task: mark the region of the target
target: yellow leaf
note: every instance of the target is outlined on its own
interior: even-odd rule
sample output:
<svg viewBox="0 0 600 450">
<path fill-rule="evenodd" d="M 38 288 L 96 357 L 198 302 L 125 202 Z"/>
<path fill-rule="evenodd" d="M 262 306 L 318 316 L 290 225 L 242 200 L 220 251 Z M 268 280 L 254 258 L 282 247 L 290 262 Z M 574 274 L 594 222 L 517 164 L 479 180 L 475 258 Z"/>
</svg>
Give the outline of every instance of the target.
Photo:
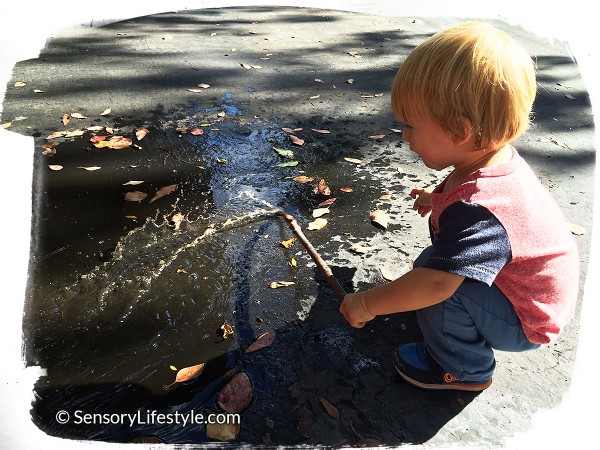
<svg viewBox="0 0 600 450">
<path fill-rule="evenodd" d="M 137 216 L 133 215 L 128 215 L 124 217 L 127 217 L 125 218 L 132 219 L 137 219 Z"/>
<path fill-rule="evenodd" d="M 171 370 L 176 371 L 178 370 L 175 366 L 171 365 L 169 366 Z"/>
<path fill-rule="evenodd" d="M 217 158 L 217 162 L 222 163 L 220 164 L 225 164 L 227 163 L 227 159 Z"/>
<path fill-rule="evenodd" d="M 323 218 L 318 218 L 308 224 L 308 230 L 319 230 L 325 227 L 328 223 L 327 219 Z"/>
<path fill-rule="evenodd" d="M 375 210 L 370 213 L 370 219 L 372 224 L 376 227 L 384 230 L 388 228 L 389 216 L 385 211 L 379 210 Z"/>
<path fill-rule="evenodd" d="M 179 268 L 178 270 L 177 268 L 177 273 L 186 273 L 188 272 L 184 269 Z"/>
<path fill-rule="evenodd" d="M 379 200 L 389 200 L 392 196 L 394 194 L 385 194 L 381 196 L 380 195 Z"/>
<path fill-rule="evenodd" d="M 291 248 L 294 244 L 296 240 L 296 238 L 290 238 L 290 239 L 282 241 L 280 244 L 284 247 L 287 248 Z"/>
<path fill-rule="evenodd" d="M 293 267 L 297 267 L 297 260 L 295 258 L 291 258 L 290 265 Z"/>
</svg>

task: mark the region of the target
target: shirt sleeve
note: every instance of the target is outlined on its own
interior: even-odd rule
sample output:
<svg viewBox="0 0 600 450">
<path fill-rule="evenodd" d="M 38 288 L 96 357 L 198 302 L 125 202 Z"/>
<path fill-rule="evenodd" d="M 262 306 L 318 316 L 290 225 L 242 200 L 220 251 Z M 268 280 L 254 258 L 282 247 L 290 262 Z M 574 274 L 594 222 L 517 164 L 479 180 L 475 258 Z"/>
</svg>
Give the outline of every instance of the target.
<svg viewBox="0 0 600 450">
<path fill-rule="evenodd" d="M 495 216 L 487 209 L 481 205 L 458 201 L 447 207 L 439 217 L 439 230 L 436 236 L 432 236 L 433 245 L 432 252 L 422 266 L 439 270 L 459 275 L 485 283 L 491 286 L 500 270 L 512 259 L 510 244 L 506 230 Z"/>
</svg>

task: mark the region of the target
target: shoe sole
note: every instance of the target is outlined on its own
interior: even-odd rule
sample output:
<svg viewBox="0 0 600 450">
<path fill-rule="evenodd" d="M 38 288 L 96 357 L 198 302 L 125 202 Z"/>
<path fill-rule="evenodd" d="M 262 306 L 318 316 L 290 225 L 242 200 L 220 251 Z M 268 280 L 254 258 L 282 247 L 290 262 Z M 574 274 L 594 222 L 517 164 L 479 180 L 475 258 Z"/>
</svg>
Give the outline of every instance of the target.
<svg viewBox="0 0 600 450">
<path fill-rule="evenodd" d="M 438 384 L 429 384 L 420 382 L 410 377 L 404 373 L 397 367 L 396 362 L 394 357 L 394 366 L 397 371 L 402 378 L 409 383 L 413 385 L 422 389 L 429 390 L 455 390 L 468 391 L 475 392 L 484 390 L 492 384 L 492 378 L 485 383 L 477 384 L 464 384 L 460 383 Z"/>
</svg>

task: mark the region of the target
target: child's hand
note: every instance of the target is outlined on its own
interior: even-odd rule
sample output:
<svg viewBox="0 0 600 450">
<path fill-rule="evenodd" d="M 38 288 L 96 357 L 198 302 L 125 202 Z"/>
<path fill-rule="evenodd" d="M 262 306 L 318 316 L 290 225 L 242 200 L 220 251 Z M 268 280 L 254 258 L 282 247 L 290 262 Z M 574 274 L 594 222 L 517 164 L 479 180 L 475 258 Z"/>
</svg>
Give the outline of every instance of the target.
<svg viewBox="0 0 600 450">
<path fill-rule="evenodd" d="M 411 191 L 410 196 L 416 199 L 413 205 L 413 210 L 416 210 L 424 218 L 432 209 L 431 190 L 415 188 Z"/>
<path fill-rule="evenodd" d="M 365 292 L 357 292 L 355 293 L 350 293 L 345 296 L 339 309 L 340 312 L 352 327 L 359 328 L 364 327 L 366 323 L 376 317 L 376 316 L 368 312 L 366 305 L 366 296 Z"/>
</svg>

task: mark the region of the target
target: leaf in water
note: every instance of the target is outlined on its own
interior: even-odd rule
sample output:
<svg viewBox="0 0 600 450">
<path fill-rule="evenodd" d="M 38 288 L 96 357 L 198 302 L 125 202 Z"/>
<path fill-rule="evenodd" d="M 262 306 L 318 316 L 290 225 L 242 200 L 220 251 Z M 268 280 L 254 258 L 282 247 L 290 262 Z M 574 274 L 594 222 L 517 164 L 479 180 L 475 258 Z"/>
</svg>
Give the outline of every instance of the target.
<svg viewBox="0 0 600 450">
<path fill-rule="evenodd" d="M 583 235 L 586 233 L 586 229 L 583 227 L 574 223 L 568 222 L 567 224 L 572 234 L 577 235 Z"/>
<path fill-rule="evenodd" d="M 42 155 L 45 156 L 50 157 L 55 156 L 56 152 L 56 149 L 53 147 L 47 147 L 49 148 L 44 148 L 43 152 L 42 150 Z"/>
<path fill-rule="evenodd" d="M 277 152 L 280 156 L 290 159 L 294 159 L 295 157 L 293 151 L 284 149 L 281 149 L 276 147 L 272 147 L 273 150 Z"/>
<path fill-rule="evenodd" d="M 233 328 L 232 324 L 231 326 L 226 320 L 220 328 L 223 332 L 223 339 L 227 339 L 230 336 L 234 334 Z"/>
<path fill-rule="evenodd" d="M 179 230 L 181 224 L 184 219 L 184 215 L 179 212 L 178 212 L 171 217 L 170 221 L 175 230 L 175 231 Z"/>
<path fill-rule="evenodd" d="M 175 191 L 177 187 L 177 183 L 172 185 L 164 186 L 157 190 L 156 194 L 152 198 L 149 202 L 150 203 L 154 202 L 154 201 L 171 193 Z"/>
<path fill-rule="evenodd" d="M 345 160 L 349 162 L 357 164 L 361 164 L 363 162 L 359 159 L 350 157 L 344 157 Z"/>
<path fill-rule="evenodd" d="M 276 332 L 267 332 L 262 334 L 247 348 L 246 347 L 245 353 L 253 352 L 272 345 L 276 338 Z"/>
<path fill-rule="evenodd" d="M 312 213 L 313 218 L 317 218 L 330 213 L 330 212 L 329 208 L 316 208 L 318 209 L 314 209 Z"/>
<path fill-rule="evenodd" d="M 372 247 L 364 246 L 357 244 L 355 245 L 354 245 L 349 249 L 359 254 L 365 254 L 376 248 L 377 247 Z"/>
<path fill-rule="evenodd" d="M 147 134 L 150 131 L 145 128 L 142 127 L 137 129 L 135 134 L 138 141 L 143 139 Z"/>
<path fill-rule="evenodd" d="M 97 136 L 93 136 L 90 138 L 90 142 L 94 143 L 106 140 L 106 138 L 109 136 L 103 135 L 95 135 Z"/>
<path fill-rule="evenodd" d="M 149 195 L 145 193 L 140 191 L 132 191 L 126 193 L 124 199 L 127 201 L 133 201 L 131 202 L 141 201 L 145 199 L 145 198 Z"/>
<path fill-rule="evenodd" d="M 370 213 L 370 218 L 372 225 L 380 229 L 385 230 L 387 229 L 389 221 L 389 215 L 385 211 L 379 210 L 375 210 Z"/>
<path fill-rule="evenodd" d="M 205 132 L 201 129 L 203 128 L 195 127 L 190 130 L 190 134 L 195 135 L 201 135 Z"/>
<path fill-rule="evenodd" d="M 111 112 L 111 108 L 109 108 L 105 109 L 101 114 L 100 112 L 100 116 L 105 116 L 110 114 Z"/>
<path fill-rule="evenodd" d="M 202 364 L 198 364 L 193 366 L 183 368 L 178 371 L 176 375 L 175 381 L 169 385 L 163 386 L 163 389 L 167 389 L 177 383 L 188 381 L 197 377 L 203 372 L 205 365 L 203 362 Z M 173 366 L 170 367 L 173 368 Z"/>
<path fill-rule="evenodd" d="M 295 282 L 287 281 L 276 281 L 270 283 L 269 286 L 271 289 L 275 289 L 277 288 L 290 286 L 295 284 Z"/>
<path fill-rule="evenodd" d="M 389 200 L 392 196 L 394 194 L 384 194 L 379 197 L 379 200 Z"/>
<path fill-rule="evenodd" d="M 93 145 L 98 148 L 122 149 L 126 148 L 132 145 L 131 139 L 120 136 L 113 136 L 109 139 L 100 140 Z"/>
<path fill-rule="evenodd" d="M 333 204 L 336 200 L 336 198 L 330 198 L 320 203 L 319 204 L 318 206 L 321 207 L 327 207 Z"/>
<path fill-rule="evenodd" d="M 289 161 L 285 162 L 275 165 L 275 167 L 294 167 L 298 165 L 299 163 L 300 162 L 295 160 L 293 161 Z"/>
<path fill-rule="evenodd" d="M 340 188 L 341 191 L 346 193 L 350 193 L 353 192 L 353 188 L 349 187 L 344 187 Z"/>
<path fill-rule="evenodd" d="M 318 218 L 308 224 L 308 230 L 319 230 L 325 227 L 328 223 L 327 219 L 323 218 Z"/>
<path fill-rule="evenodd" d="M 385 136 L 384 134 L 379 134 L 381 135 L 375 135 L 369 136 L 369 140 L 370 139 L 380 140 L 386 137 Z"/>
<path fill-rule="evenodd" d="M 285 248 L 291 248 L 294 244 L 296 240 L 296 238 L 290 238 L 279 243 Z"/>
<path fill-rule="evenodd" d="M 175 366 L 171 365 L 169 366 L 171 370 L 176 371 L 178 370 Z"/>
<path fill-rule="evenodd" d="M 319 400 L 325 409 L 328 414 L 332 417 L 339 420 L 340 414 L 338 409 L 330 402 L 326 399 L 322 397 L 319 397 Z"/>
<path fill-rule="evenodd" d="M 315 194 L 320 195 L 329 196 L 331 195 L 331 191 L 329 187 L 327 185 L 325 179 L 321 179 L 318 183 L 314 185 L 314 190 Z"/>
<path fill-rule="evenodd" d="M 53 132 L 45 138 L 48 140 L 49 140 L 64 136 L 67 132 L 65 131 L 57 131 Z"/>
<path fill-rule="evenodd" d="M 226 423 L 222 424 L 218 423 L 207 423 L 205 428 L 206 436 L 210 439 L 219 441 L 224 442 L 228 442 L 236 439 L 240 431 L 241 427 L 240 423 Z"/>
<path fill-rule="evenodd" d="M 88 117 L 76 112 L 75 113 L 71 113 L 71 117 L 73 118 L 80 119 L 85 119 Z"/>
<path fill-rule="evenodd" d="M 297 429 L 302 436 L 306 438 L 310 438 L 311 437 L 314 424 L 315 420 L 314 414 L 304 406 L 296 412 L 296 417 L 298 421 Z"/>
<path fill-rule="evenodd" d="M 144 181 L 136 180 L 131 180 L 122 184 L 124 185 L 138 185 L 144 183 Z"/>
<path fill-rule="evenodd" d="M 63 169 L 63 166 L 61 165 L 50 165 L 48 166 L 51 170 L 56 171 L 58 171 Z"/>
<path fill-rule="evenodd" d="M 103 129 L 105 127 L 99 126 L 93 126 L 85 128 L 87 129 L 85 130 L 89 131 L 99 131 Z"/>
<path fill-rule="evenodd" d="M 218 406 L 228 413 L 238 413 L 244 410 L 251 402 L 253 398 L 253 393 L 252 384 L 248 376 L 245 372 L 239 372 L 228 383 L 219 394 L 218 401 Z"/>
<path fill-rule="evenodd" d="M 293 178 L 293 181 L 304 184 L 305 183 L 309 182 L 314 181 L 314 177 L 310 177 L 302 175 Z"/>
<path fill-rule="evenodd" d="M 304 145 L 304 140 L 300 138 L 293 134 L 289 134 L 290 138 L 293 144 L 296 145 L 300 146 Z"/>
<path fill-rule="evenodd" d="M 70 118 L 68 113 L 64 113 L 66 114 L 63 114 L 62 119 L 61 119 L 64 126 L 67 126 L 70 121 Z"/>
<path fill-rule="evenodd" d="M 71 131 L 70 131 L 66 133 L 65 134 L 64 136 L 68 138 L 73 137 L 75 137 L 83 135 L 85 132 L 85 130 L 79 129 Z"/>
<path fill-rule="evenodd" d="M 89 171 L 95 171 L 101 169 L 101 167 L 99 166 L 88 166 L 86 167 L 79 167 L 77 168 L 83 169 Z"/>
<path fill-rule="evenodd" d="M 332 133 L 328 130 L 324 129 L 319 129 L 311 128 L 312 131 L 322 134 L 329 134 Z"/>
</svg>

